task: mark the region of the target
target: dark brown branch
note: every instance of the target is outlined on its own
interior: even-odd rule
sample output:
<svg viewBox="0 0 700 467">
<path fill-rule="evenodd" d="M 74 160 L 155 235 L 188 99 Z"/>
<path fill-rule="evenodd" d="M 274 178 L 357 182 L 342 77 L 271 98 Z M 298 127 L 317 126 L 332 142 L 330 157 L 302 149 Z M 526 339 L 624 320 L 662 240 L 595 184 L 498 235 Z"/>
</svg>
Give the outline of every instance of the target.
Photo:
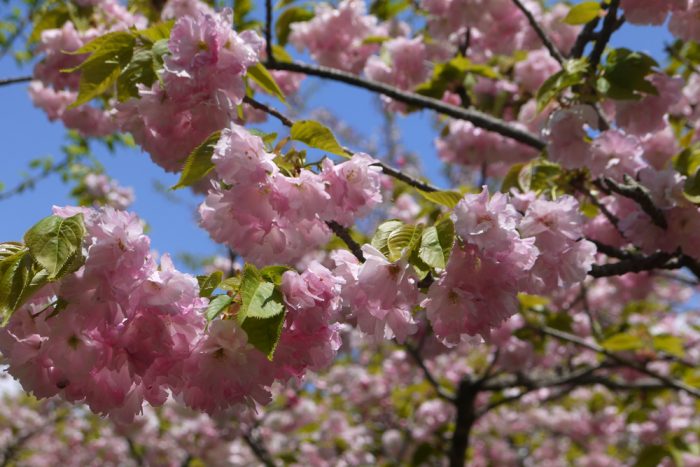
<svg viewBox="0 0 700 467">
<path fill-rule="evenodd" d="M 603 182 L 607 188 L 611 191 L 635 201 L 657 226 L 663 229 L 667 229 L 667 222 L 663 213 L 654 203 L 648 189 L 626 174 L 624 178 L 625 184 L 621 184 L 609 178 L 604 178 Z"/>
<path fill-rule="evenodd" d="M 620 25 L 618 22 L 617 13 L 619 6 L 620 0 L 611 0 L 604 20 L 602 28 L 589 58 L 591 66 L 590 70 L 594 74 L 601 60 L 604 51 L 613 33 Z"/>
<path fill-rule="evenodd" d="M 336 69 L 322 66 L 306 64 L 298 62 L 268 62 L 264 65 L 270 69 L 291 71 L 324 78 L 358 87 L 381 94 L 413 107 L 433 110 L 437 112 L 457 119 L 469 121 L 479 128 L 495 132 L 538 150 L 544 149 L 545 143 L 535 135 L 511 125 L 504 121 L 473 109 L 466 109 L 446 103 L 442 101 L 399 89 L 386 84 L 370 80 Z"/>
<path fill-rule="evenodd" d="M 648 256 L 638 255 L 633 255 L 618 262 L 600 265 L 593 265 L 588 274 L 597 278 L 623 275 L 629 273 L 635 273 L 657 269 L 665 269 L 670 270 L 685 267 L 676 255 L 664 252 L 657 252 Z"/>
<path fill-rule="evenodd" d="M 592 20 L 586 24 L 579 34 L 574 45 L 570 51 L 569 56 L 573 58 L 582 58 L 586 45 L 592 40 L 596 38 L 594 31 L 600 22 L 600 18 L 597 17 Z"/>
<path fill-rule="evenodd" d="M 265 0 L 265 8 L 266 16 L 265 31 L 264 31 L 266 43 L 266 48 L 267 60 L 273 63 L 276 61 L 274 57 L 272 45 L 272 13 L 273 9 L 271 0 Z"/>
<path fill-rule="evenodd" d="M 419 350 L 409 344 L 405 344 L 404 346 L 413 359 L 423 372 L 427 380 L 434 389 L 439 397 L 449 402 L 456 403 L 455 396 L 447 392 L 434 377 L 425 364 L 420 354 Z"/>
<path fill-rule="evenodd" d="M 466 377 L 459 383 L 457 397 L 455 403 L 457 411 L 455 426 L 449 453 L 449 463 L 450 467 L 462 467 L 465 465 L 467 450 L 469 445 L 471 430 L 474 424 L 478 419 L 475 406 L 477 396 L 480 390 L 479 386 L 474 384 Z"/>
<path fill-rule="evenodd" d="M 8 85 L 17 83 L 21 83 L 30 81 L 34 78 L 31 76 L 22 76 L 24 77 L 20 77 L 6 78 L 0 79 L 0 86 Z"/>
<path fill-rule="evenodd" d="M 268 451 L 262 444 L 259 439 L 257 439 L 249 432 L 242 434 L 243 439 L 259 461 L 267 467 L 275 467 L 276 465 L 272 459 Z"/>
<path fill-rule="evenodd" d="M 280 121 L 284 126 L 292 128 L 294 121 L 282 113 L 272 107 L 262 103 L 246 95 L 243 100 L 244 102 L 252 107 L 262 111 L 274 117 Z"/>
<path fill-rule="evenodd" d="M 360 262 L 364 262 L 365 260 L 362 250 L 360 246 L 351 236 L 348 230 L 344 227 L 334 221 L 330 221 L 326 223 L 334 233 L 337 236 L 345 243 L 353 254 Z"/>
<path fill-rule="evenodd" d="M 700 390 L 667 376 L 661 374 L 648 368 L 645 364 L 630 360 L 604 348 L 597 344 L 585 340 L 572 334 L 545 326 L 537 329 L 542 333 L 566 342 L 588 349 L 604 356 L 615 362 L 636 370 L 661 382 L 667 388 L 679 390 L 687 393 L 697 398 L 700 398 Z"/>
<path fill-rule="evenodd" d="M 534 16 L 520 0 L 513 0 L 517 7 L 521 10 L 528 20 L 531 26 L 535 31 L 540 39 L 551 55 L 559 64 L 563 64 L 564 58 L 556 46 L 547 35 L 546 33 L 539 24 Z"/>
</svg>

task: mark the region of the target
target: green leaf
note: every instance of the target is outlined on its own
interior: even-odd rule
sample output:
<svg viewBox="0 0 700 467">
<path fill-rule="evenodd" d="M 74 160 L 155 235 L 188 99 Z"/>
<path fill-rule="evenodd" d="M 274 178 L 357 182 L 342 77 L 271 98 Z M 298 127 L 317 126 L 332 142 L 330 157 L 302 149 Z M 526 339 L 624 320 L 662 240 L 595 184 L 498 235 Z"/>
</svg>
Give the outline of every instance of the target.
<svg viewBox="0 0 700 467">
<path fill-rule="evenodd" d="M 374 0 L 370 6 L 370 14 L 374 15 L 382 21 L 386 21 L 392 18 L 402 11 L 410 6 L 410 2 L 406 0 Z"/>
<path fill-rule="evenodd" d="M 599 16 L 602 10 L 600 3 L 593 1 L 587 1 L 578 4 L 572 7 L 566 16 L 563 21 L 568 24 L 573 25 L 579 25 L 587 23 Z"/>
<path fill-rule="evenodd" d="M 658 95 L 658 92 L 652 83 L 645 78 L 653 73 L 658 64 L 653 58 L 640 52 L 634 52 L 625 48 L 613 49 L 607 56 L 602 75 L 596 82 L 596 86 L 599 92 L 610 98 L 620 100 L 633 100 L 641 98 L 643 94 Z"/>
<path fill-rule="evenodd" d="M 284 308 L 281 304 L 282 296 L 280 292 L 276 290 L 275 295 L 275 300 L 280 300 L 281 309 L 279 313 L 266 318 L 249 317 L 241 326 L 248 336 L 248 341 L 255 347 L 262 352 L 271 360 L 273 356 L 281 334 L 286 316 Z"/>
<path fill-rule="evenodd" d="M 683 358 L 685 354 L 683 339 L 677 336 L 666 334 L 658 335 L 652 337 L 653 346 L 657 350 L 662 351 L 668 354 Z"/>
<path fill-rule="evenodd" d="M 45 270 L 41 269 L 31 256 L 28 250 L 24 249 L 6 257 L 0 263 L 0 317 L 2 321 L 2 326 L 6 325 L 14 311 L 30 298 L 32 294 L 45 285 L 48 281 L 48 275 Z"/>
<path fill-rule="evenodd" d="M 65 218 L 57 216 L 50 216 L 40 221 L 25 233 L 24 241 L 28 248 L 30 253 L 37 263 L 47 270 L 50 280 L 55 280 L 78 269 L 83 264 L 82 249 L 82 242 L 86 232 L 82 213 L 71 217 Z"/>
<path fill-rule="evenodd" d="M 240 292 L 242 302 L 237 314 L 237 319 L 242 328 L 246 331 L 250 343 L 271 358 L 278 342 L 285 316 L 285 308 L 283 298 L 278 286 L 271 282 L 265 281 L 261 272 L 254 266 L 246 264 L 243 270 L 241 281 Z"/>
<path fill-rule="evenodd" d="M 392 262 L 399 260 L 403 255 L 410 256 L 414 249 L 417 248 L 421 239 L 422 233 L 424 227 L 420 225 L 415 226 L 411 225 L 404 225 L 390 234 L 387 239 L 387 245 L 389 252 L 388 258 Z"/>
<path fill-rule="evenodd" d="M 681 174 L 686 176 L 694 174 L 700 169 L 700 147 L 696 145 L 685 149 L 673 159 L 673 164 L 675 169 Z"/>
<path fill-rule="evenodd" d="M 461 193 L 454 191 L 439 191 L 429 192 L 418 190 L 421 195 L 426 199 L 430 201 L 447 207 L 452 209 L 456 207 L 456 206 L 463 197 Z"/>
<path fill-rule="evenodd" d="M 119 101 L 123 102 L 133 97 L 138 98 L 139 94 L 137 84 L 143 84 L 149 87 L 158 79 L 154 65 L 154 58 L 151 49 L 139 49 L 134 51 L 131 60 L 117 78 L 117 96 Z"/>
<path fill-rule="evenodd" d="M 169 21 L 156 23 L 146 29 L 137 30 L 137 34 L 141 37 L 153 43 L 155 43 L 161 40 L 165 40 L 169 39 L 175 20 L 171 20 Z"/>
<path fill-rule="evenodd" d="M 209 136 L 206 140 L 192 151 L 186 160 L 178 183 L 171 188 L 174 190 L 195 184 L 207 175 L 214 167 L 213 161 L 211 161 L 215 147 L 219 140 L 221 135 L 221 131 L 216 131 Z"/>
<path fill-rule="evenodd" d="M 319 149 L 334 154 L 348 158 L 348 154 L 337 141 L 331 130 L 320 123 L 312 120 L 301 120 L 294 123 L 290 131 L 290 135 L 291 139 L 302 142 L 311 147 Z"/>
<path fill-rule="evenodd" d="M 503 179 L 500 191 L 503 193 L 509 193 L 512 188 L 516 188 L 521 191 L 525 191 L 520 185 L 519 180 L 519 176 L 521 171 L 525 165 L 524 163 L 517 163 L 512 165 L 507 173 Z"/>
<path fill-rule="evenodd" d="M 546 80 L 537 92 L 537 112 L 541 112 L 551 101 L 569 87 L 583 83 L 588 67 L 587 59 L 583 58 L 581 59 L 567 60 L 563 65 L 564 69 L 556 73 Z"/>
<path fill-rule="evenodd" d="M 88 58 L 75 68 L 67 71 L 81 71 L 78 95 L 77 100 L 67 108 L 74 108 L 87 102 L 101 95 L 110 89 L 116 82 L 121 72 L 131 61 L 135 44 L 135 38 L 130 32 L 112 32 L 98 38 L 84 47 L 97 42 L 96 48 Z"/>
<path fill-rule="evenodd" d="M 379 225 L 371 241 L 371 245 L 386 256 L 389 257 L 389 251 L 387 243 L 390 234 L 404 225 L 403 221 L 395 220 L 388 220 Z"/>
<path fill-rule="evenodd" d="M 633 467 L 655 467 L 659 465 L 664 458 L 670 456 L 670 452 L 666 447 L 657 445 L 647 445 L 641 450 Z"/>
<path fill-rule="evenodd" d="M 207 276 L 199 276 L 197 277 L 199 284 L 201 297 L 210 297 L 212 294 L 218 287 L 221 283 L 223 279 L 223 273 L 220 271 L 216 271 L 211 274 Z"/>
<path fill-rule="evenodd" d="M 207 321 L 210 322 L 214 320 L 217 317 L 226 309 L 231 305 L 233 301 L 231 297 L 227 295 L 223 294 L 217 296 L 211 300 L 205 314 Z"/>
<path fill-rule="evenodd" d="M 275 24 L 275 32 L 278 43 L 282 46 L 286 45 L 291 31 L 291 24 L 297 22 L 303 22 L 308 21 L 314 17 L 314 13 L 302 7 L 293 7 L 285 10 L 278 18 Z"/>
<path fill-rule="evenodd" d="M 448 218 L 438 223 L 434 226 L 427 227 L 423 230 L 421 240 L 419 251 L 419 256 L 422 261 L 432 268 L 440 269 L 444 269 L 448 261 L 455 237 L 454 226 L 453 222 Z"/>
<path fill-rule="evenodd" d="M 693 175 L 687 178 L 684 184 L 684 189 L 683 193 L 686 198 L 693 203 L 700 204 L 700 170 Z"/>
<path fill-rule="evenodd" d="M 281 62 L 292 62 L 293 60 L 292 56 L 281 46 L 273 43 L 272 48 L 274 57 L 276 61 Z"/>
<path fill-rule="evenodd" d="M 607 350 L 615 352 L 620 351 L 629 351 L 638 350 L 644 348 L 644 342 L 637 336 L 625 333 L 619 333 L 608 338 L 601 343 L 602 347 Z"/>
<path fill-rule="evenodd" d="M 265 91 L 279 98 L 283 102 L 285 102 L 285 95 L 279 87 L 274 78 L 264 66 L 260 63 L 256 63 L 255 65 L 248 68 L 247 71 L 247 75 Z"/>
</svg>

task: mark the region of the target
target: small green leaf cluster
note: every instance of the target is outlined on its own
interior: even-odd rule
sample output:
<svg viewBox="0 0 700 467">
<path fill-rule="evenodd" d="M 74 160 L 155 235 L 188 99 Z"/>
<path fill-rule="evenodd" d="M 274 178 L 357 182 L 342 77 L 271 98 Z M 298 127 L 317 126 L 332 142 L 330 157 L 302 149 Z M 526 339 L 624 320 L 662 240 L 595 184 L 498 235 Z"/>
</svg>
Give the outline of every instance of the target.
<svg viewBox="0 0 700 467">
<path fill-rule="evenodd" d="M 262 352 L 271 360 L 280 338 L 286 315 L 286 309 L 281 288 L 282 275 L 291 268 L 284 266 L 270 266 L 260 269 L 247 263 L 239 275 L 226 279 L 221 272 L 215 272 L 209 275 L 199 277 L 201 295 L 210 299 L 210 303 L 205 313 L 208 323 L 218 318 L 225 319 L 235 319 L 248 336 L 249 343 Z M 227 291 L 223 294 L 214 294 L 217 289 Z"/>
<path fill-rule="evenodd" d="M 0 243 L 0 314 L 4 326 L 14 312 L 42 287 L 48 283 L 56 281 L 77 270 L 84 264 L 82 245 L 86 232 L 82 213 L 71 217 L 50 216 L 40 221 L 27 231 L 24 236 L 24 243 Z"/>
</svg>

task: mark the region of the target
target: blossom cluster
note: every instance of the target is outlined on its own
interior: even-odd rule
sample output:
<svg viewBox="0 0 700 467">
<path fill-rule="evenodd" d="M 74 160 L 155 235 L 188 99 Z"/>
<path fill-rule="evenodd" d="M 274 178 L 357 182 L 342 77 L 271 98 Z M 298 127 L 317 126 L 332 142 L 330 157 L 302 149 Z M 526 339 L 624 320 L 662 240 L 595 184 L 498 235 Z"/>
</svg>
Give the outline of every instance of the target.
<svg viewBox="0 0 700 467">
<path fill-rule="evenodd" d="M 490 197 L 485 187 L 479 195 L 466 195 L 457 206 L 453 215 L 455 230 L 461 241 L 455 245 L 444 273 L 430 288 L 422 304 L 437 336 L 450 345 L 456 345 L 464 335 L 480 334 L 484 337 L 519 310 L 517 294 L 521 292 L 539 293 L 562 287 L 567 288 L 584 280 L 593 262 L 596 249 L 592 243 L 582 238 L 583 217 L 578 208 L 578 203 L 573 197 L 566 195 L 555 200 L 519 198 L 511 201 L 506 194 L 497 193 Z"/>
<path fill-rule="evenodd" d="M 381 201 L 379 167 L 373 166 L 374 160 L 365 154 L 356 154 L 349 160 L 336 165 L 329 159 L 324 159 L 320 173 L 302 168 L 296 176 L 284 175 L 274 162 L 275 155 L 266 151 L 262 139 L 235 124 L 223 131 L 212 158 L 216 173 L 224 184 L 215 184 L 200 207 L 201 224 L 215 241 L 226 244 L 249 261 L 259 265 L 275 263 L 293 264 L 305 254 L 327 243 L 332 233 L 326 222 L 333 221 L 345 226 L 352 225 L 355 219 L 365 214 Z"/>
</svg>

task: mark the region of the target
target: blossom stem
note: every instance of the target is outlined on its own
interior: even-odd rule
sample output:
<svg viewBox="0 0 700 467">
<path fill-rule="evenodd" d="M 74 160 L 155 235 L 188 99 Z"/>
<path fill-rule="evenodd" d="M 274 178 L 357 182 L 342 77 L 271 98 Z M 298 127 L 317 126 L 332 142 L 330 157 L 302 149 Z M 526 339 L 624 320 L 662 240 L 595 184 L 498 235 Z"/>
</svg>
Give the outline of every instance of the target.
<svg viewBox="0 0 700 467">
<path fill-rule="evenodd" d="M 13 84 L 27 82 L 32 80 L 34 78 L 31 76 L 21 76 L 23 77 L 18 77 L 6 78 L 0 79 L 0 86 L 10 85 Z"/>
</svg>

